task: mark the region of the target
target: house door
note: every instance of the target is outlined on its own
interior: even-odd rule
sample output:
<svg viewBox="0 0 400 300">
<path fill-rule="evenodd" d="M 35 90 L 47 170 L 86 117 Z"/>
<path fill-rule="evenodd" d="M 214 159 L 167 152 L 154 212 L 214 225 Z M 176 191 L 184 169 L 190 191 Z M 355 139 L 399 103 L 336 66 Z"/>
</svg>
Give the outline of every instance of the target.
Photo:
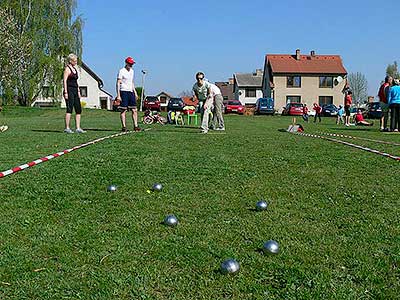
<svg viewBox="0 0 400 300">
<path fill-rule="evenodd" d="M 101 109 L 107 109 L 107 102 L 108 98 L 106 97 L 100 97 L 100 103 Z"/>
</svg>

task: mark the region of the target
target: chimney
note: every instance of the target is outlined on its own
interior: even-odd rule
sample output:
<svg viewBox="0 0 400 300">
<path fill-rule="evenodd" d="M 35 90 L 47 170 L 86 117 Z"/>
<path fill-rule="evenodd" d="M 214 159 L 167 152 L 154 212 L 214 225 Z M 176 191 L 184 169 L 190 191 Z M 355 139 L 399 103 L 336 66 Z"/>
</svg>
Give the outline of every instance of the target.
<svg viewBox="0 0 400 300">
<path fill-rule="evenodd" d="M 310 55 L 311 57 L 315 57 L 315 51 L 313 50 L 311 50 Z"/>
<path fill-rule="evenodd" d="M 296 60 L 300 60 L 300 49 L 296 49 Z"/>
<path fill-rule="evenodd" d="M 262 69 L 256 69 L 255 73 L 253 74 L 256 76 L 261 76 L 263 73 Z"/>
</svg>

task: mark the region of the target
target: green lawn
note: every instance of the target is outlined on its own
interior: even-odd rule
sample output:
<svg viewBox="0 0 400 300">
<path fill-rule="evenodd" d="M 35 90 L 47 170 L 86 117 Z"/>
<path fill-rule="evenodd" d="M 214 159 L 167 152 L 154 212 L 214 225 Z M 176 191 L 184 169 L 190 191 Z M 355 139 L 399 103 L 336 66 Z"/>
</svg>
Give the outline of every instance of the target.
<svg viewBox="0 0 400 300">
<path fill-rule="evenodd" d="M 288 126 L 291 118 L 262 116 L 251 117 L 228 115 L 226 119 L 226 133 L 214 132 L 203 136 L 194 128 L 156 125 L 149 131 L 117 137 L 70 153 L 0 180 L 0 299 L 370 299 L 400 299 L 400 162 L 324 140 L 292 135 L 278 130 Z M 117 132 L 120 128 L 118 113 L 85 110 L 82 120 L 83 127 L 91 130 L 82 135 L 62 134 L 64 110 L 8 108 L 0 115 L 0 125 L 5 121 L 11 129 L 0 135 L 0 172 L 4 170 L 94 139 Z M 322 124 L 305 124 L 306 132 L 333 132 L 400 143 L 400 135 L 379 133 L 377 124 L 372 128 L 347 128 L 336 126 L 333 119 L 324 118 Z M 222 275 L 218 270 L 222 260 L 231 257 L 237 259 L 241 265 L 239 273 L 233 276 Z M 365 141 L 349 141 L 400 156 L 400 147 Z M 278 241 L 281 251 L 277 256 L 266 256 L 260 252 L 263 242 L 271 239 Z M 176 228 L 165 227 L 161 222 L 171 212 L 181 220 Z M 270 203 L 268 211 L 255 213 L 254 205 L 262 197 Z M 165 189 L 159 193 L 147 193 L 154 182 L 161 182 Z M 105 192 L 108 184 L 117 184 L 118 190 L 114 193 Z"/>
</svg>

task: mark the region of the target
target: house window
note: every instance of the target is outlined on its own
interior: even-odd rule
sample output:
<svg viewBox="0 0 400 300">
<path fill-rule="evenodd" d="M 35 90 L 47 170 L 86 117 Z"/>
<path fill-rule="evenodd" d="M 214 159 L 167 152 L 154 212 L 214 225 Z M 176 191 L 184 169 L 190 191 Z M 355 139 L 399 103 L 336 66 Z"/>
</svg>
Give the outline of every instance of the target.
<svg viewBox="0 0 400 300">
<path fill-rule="evenodd" d="M 256 97 L 256 89 L 246 89 L 245 92 L 245 97 L 250 97 L 252 98 Z"/>
<path fill-rule="evenodd" d="M 322 88 L 333 88 L 333 77 L 329 76 L 322 76 L 320 77 L 319 78 L 319 87 Z"/>
<path fill-rule="evenodd" d="M 223 96 L 223 100 L 228 100 L 228 96 Z"/>
<path fill-rule="evenodd" d="M 167 101 L 167 97 L 165 96 L 160 96 L 160 102 L 162 103 L 166 103 Z"/>
<path fill-rule="evenodd" d="M 88 97 L 88 93 L 87 88 L 86 86 L 81 86 L 83 87 L 79 87 L 80 91 L 81 98 L 82 97 Z"/>
<path fill-rule="evenodd" d="M 299 76 L 287 76 L 287 87 L 290 88 L 297 88 L 301 87 L 301 77 Z"/>
<path fill-rule="evenodd" d="M 45 86 L 42 89 L 42 94 L 43 98 L 47 98 L 54 97 L 55 94 L 54 89 L 53 87 Z"/>
<path fill-rule="evenodd" d="M 287 96 L 286 99 L 287 100 L 286 103 L 301 103 L 301 96 Z"/>
<path fill-rule="evenodd" d="M 329 104 L 333 104 L 333 96 L 319 96 L 319 103 L 320 105 Z"/>
</svg>

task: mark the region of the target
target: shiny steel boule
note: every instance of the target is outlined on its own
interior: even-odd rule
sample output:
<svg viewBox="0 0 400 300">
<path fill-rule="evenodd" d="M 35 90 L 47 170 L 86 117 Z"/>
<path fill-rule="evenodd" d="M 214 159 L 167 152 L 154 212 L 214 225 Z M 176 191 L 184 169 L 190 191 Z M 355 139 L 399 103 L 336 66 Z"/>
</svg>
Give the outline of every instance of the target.
<svg viewBox="0 0 400 300">
<path fill-rule="evenodd" d="M 115 185 L 110 185 L 107 187 L 107 191 L 111 192 L 115 192 L 117 190 L 117 186 Z"/>
<path fill-rule="evenodd" d="M 276 241 L 272 240 L 268 240 L 270 241 L 265 242 L 263 246 L 263 252 L 267 254 L 278 254 L 279 252 L 279 245 Z"/>
<path fill-rule="evenodd" d="M 164 224 L 171 227 L 175 227 L 179 222 L 176 216 L 174 215 L 167 215 L 164 219 Z"/>
<path fill-rule="evenodd" d="M 256 205 L 256 210 L 258 211 L 262 211 L 267 209 L 268 205 L 268 203 L 266 201 L 262 200 L 261 200 L 257 202 Z"/>
<path fill-rule="evenodd" d="M 240 267 L 239 263 L 234 259 L 226 259 L 221 265 L 221 271 L 224 275 L 225 274 L 235 273 L 239 271 Z"/>
<path fill-rule="evenodd" d="M 164 188 L 163 187 L 161 183 L 154 183 L 152 187 L 152 190 L 155 191 L 160 191 Z"/>
</svg>

